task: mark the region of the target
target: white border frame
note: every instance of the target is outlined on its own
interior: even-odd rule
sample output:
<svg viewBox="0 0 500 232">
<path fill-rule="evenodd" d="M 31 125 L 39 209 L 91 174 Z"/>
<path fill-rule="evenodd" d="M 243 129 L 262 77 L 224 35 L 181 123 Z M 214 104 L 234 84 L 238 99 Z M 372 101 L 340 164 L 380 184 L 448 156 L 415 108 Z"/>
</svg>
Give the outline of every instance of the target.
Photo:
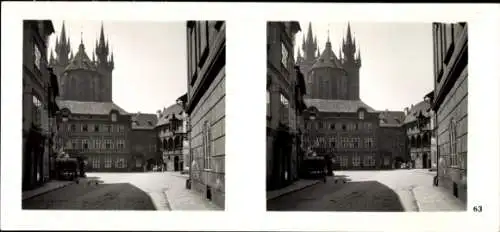
<svg viewBox="0 0 500 232">
<path fill-rule="evenodd" d="M 404 231 L 483 231 L 498 230 L 499 208 L 499 129 L 498 117 L 499 97 L 498 55 L 500 50 L 498 4 L 329 4 L 225 3 L 132 3 L 88 2 L 84 3 L 50 2 L 2 2 L 2 69 L 2 113 L 1 216 L 2 229 L 24 229 L 135 230 L 326 230 L 359 231 L 363 230 Z M 226 20 L 228 26 L 227 35 L 227 93 L 226 160 L 226 212 L 147 212 L 117 211 L 113 212 L 97 211 L 20 211 L 21 195 L 21 99 L 22 19 L 112 20 L 139 21 Z M 483 205 L 483 213 L 412 213 L 267 213 L 265 198 L 265 128 L 266 36 L 266 21 L 291 20 L 325 21 L 331 21 L 425 22 L 442 21 L 468 21 L 469 25 L 469 121 L 468 204 L 469 210 L 474 205 Z"/>
</svg>

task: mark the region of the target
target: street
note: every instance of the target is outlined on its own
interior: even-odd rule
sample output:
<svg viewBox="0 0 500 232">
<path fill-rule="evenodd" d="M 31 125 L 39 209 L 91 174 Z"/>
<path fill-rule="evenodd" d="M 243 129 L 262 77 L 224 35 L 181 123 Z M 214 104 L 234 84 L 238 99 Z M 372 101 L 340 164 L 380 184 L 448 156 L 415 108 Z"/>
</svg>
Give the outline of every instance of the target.
<svg viewBox="0 0 500 232">
<path fill-rule="evenodd" d="M 460 207 L 452 198 L 443 200 L 442 195 L 432 184 L 433 173 L 420 169 L 413 170 L 361 171 L 335 171 L 335 177 L 328 178 L 327 183 L 320 183 L 296 192 L 291 193 L 268 201 L 267 206 L 268 210 L 273 211 L 356 211 L 379 212 L 383 211 L 390 212 L 404 212 L 451 210 L 458 210 Z M 442 209 L 421 208 L 421 206 L 427 207 L 429 205 L 441 205 Z M 443 206 L 442 202 L 450 200 L 453 207 Z"/>
<path fill-rule="evenodd" d="M 178 173 L 164 172 L 148 172 L 146 173 L 87 173 L 87 177 L 78 184 L 73 184 L 63 188 L 23 201 L 23 209 L 58 209 L 99 210 L 171 210 L 188 208 L 204 208 L 199 202 L 203 199 L 194 199 L 192 193 L 184 188 L 186 179 Z M 172 209 L 171 204 L 178 204 Z M 180 199 L 183 202 L 179 203 L 175 203 Z"/>
</svg>

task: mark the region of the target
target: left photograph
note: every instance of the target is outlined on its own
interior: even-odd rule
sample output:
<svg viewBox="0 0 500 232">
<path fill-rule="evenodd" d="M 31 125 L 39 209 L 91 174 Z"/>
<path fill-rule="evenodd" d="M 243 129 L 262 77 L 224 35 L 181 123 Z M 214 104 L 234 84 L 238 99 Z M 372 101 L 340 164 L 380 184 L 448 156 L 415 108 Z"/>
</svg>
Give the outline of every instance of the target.
<svg viewBox="0 0 500 232">
<path fill-rule="evenodd" d="M 226 25 L 224 21 L 187 21 L 153 22 L 44 20 L 24 20 L 23 24 L 22 115 L 22 208 L 26 210 L 38 209 L 77 210 L 224 210 L 225 204 L 225 49 Z"/>
</svg>

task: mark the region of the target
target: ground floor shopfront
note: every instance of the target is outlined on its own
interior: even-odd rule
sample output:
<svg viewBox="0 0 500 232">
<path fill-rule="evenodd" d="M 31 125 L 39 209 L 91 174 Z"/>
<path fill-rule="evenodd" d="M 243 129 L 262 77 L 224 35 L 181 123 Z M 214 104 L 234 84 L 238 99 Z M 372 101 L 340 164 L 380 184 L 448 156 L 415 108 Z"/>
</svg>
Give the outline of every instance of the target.
<svg viewBox="0 0 500 232">
<path fill-rule="evenodd" d="M 37 187 L 42 185 L 49 180 L 50 176 L 50 171 L 49 152 L 50 150 L 49 139 L 45 136 L 39 131 L 34 129 L 29 129 L 31 130 L 23 131 L 23 157 L 22 161 L 23 165 L 22 170 L 22 189 L 25 190 L 33 189 Z"/>
<path fill-rule="evenodd" d="M 302 150 L 300 146 L 300 137 L 296 134 L 290 132 L 289 130 L 285 129 L 272 130 L 271 128 L 267 128 L 268 132 L 267 137 L 267 190 L 279 189 L 292 183 L 299 178 L 300 168 L 299 158 L 303 157 Z"/>
</svg>

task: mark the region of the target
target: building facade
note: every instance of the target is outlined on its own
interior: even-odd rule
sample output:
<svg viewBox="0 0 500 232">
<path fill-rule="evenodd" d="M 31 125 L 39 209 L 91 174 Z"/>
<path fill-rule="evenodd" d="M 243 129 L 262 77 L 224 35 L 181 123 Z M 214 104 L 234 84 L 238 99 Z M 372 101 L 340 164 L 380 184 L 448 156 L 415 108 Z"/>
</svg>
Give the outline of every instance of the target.
<svg viewBox="0 0 500 232">
<path fill-rule="evenodd" d="M 54 31 L 53 23 L 49 20 L 25 20 L 23 23 L 23 70 L 22 78 L 23 90 L 22 105 L 23 109 L 22 128 L 23 145 L 22 150 L 23 158 L 22 186 L 23 190 L 34 188 L 46 182 L 50 177 L 50 157 L 53 152 L 51 144 L 54 130 L 57 126 L 53 120 L 57 109 L 54 104 L 55 96 L 57 96 L 57 81 L 48 65 L 47 58 L 48 38 Z"/>
<path fill-rule="evenodd" d="M 436 115 L 436 121 L 437 131 L 436 136 L 438 163 L 438 184 L 448 190 L 457 198 L 466 203 L 467 201 L 467 151 L 468 113 L 467 109 L 468 101 L 468 27 L 467 23 L 433 23 L 434 52 L 434 99 L 432 103 L 432 108 Z"/>
<path fill-rule="evenodd" d="M 317 155 L 330 157 L 334 159 L 334 168 L 339 169 L 374 169 L 379 165 L 377 141 L 377 133 L 379 129 L 379 113 L 367 105 L 360 101 L 335 100 L 313 99 L 306 99 L 306 104 L 310 106 L 304 114 L 304 119 L 306 120 L 305 146 L 308 150 L 314 151 Z M 314 115 L 313 120 L 309 119 Z"/>
<path fill-rule="evenodd" d="M 408 159 L 406 152 L 407 149 L 405 132 L 403 124 L 405 117 L 404 111 L 390 111 L 386 110 L 379 113 L 379 129 L 376 137 L 379 144 L 379 153 L 377 165 L 377 169 L 388 169 L 399 168 L 401 163 Z"/>
<path fill-rule="evenodd" d="M 267 141 L 267 179 L 267 191 L 283 187 L 298 179 L 299 175 L 299 158 L 302 153 L 301 139 L 302 111 L 305 107 L 303 101 L 303 94 L 305 94 L 305 84 L 301 73 L 298 68 L 294 68 L 295 61 L 293 53 L 293 48 L 295 44 L 295 35 L 301 30 L 299 22 L 293 21 L 288 22 L 267 22 L 267 29 L 267 117 L 266 115 L 267 125 L 266 133 Z"/>
<path fill-rule="evenodd" d="M 129 171 L 141 172 L 143 171 L 152 170 L 154 165 L 155 165 L 161 161 L 158 146 L 158 138 L 155 129 L 158 119 L 156 114 L 148 114 L 137 112 L 139 113 L 131 114 L 132 126 L 131 125 L 130 144 L 131 158 L 128 167 Z"/>
<path fill-rule="evenodd" d="M 165 171 L 181 172 L 184 168 L 185 156 L 185 142 L 188 138 L 185 123 L 187 117 L 181 102 L 172 105 L 158 112 L 159 118 L 156 128 L 157 137 L 159 138 L 162 161 L 165 165 Z"/>
<path fill-rule="evenodd" d="M 225 48 L 226 36 L 226 25 L 224 21 L 188 21 L 186 27 L 187 32 L 188 86 L 186 112 L 189 116 L 189 137 L 191 162 L 190 167 L 190 178 L 191 188 L 201 193 L 206 198 L 223 208 L 225 204 L 225 72 L 226 52 Z"/>
<path fill-rule="evenodd" d="M 406 109 L 405 116 L 404 126 L 406 133 L 408 147 L 407 151 L 412 168 L 423 169 L 430 169 L 432 165 L 431 158 L 431 141 L 432 137 L 431 120 L 430 98 L 425 98 L 425 100 L 420 102 L 415 105 L 411 105 L 411 107 Z"/>
<path fill-rule="evenodd" d="M 87 162 L 87 171 L 115 171 L 120 172 L 128 171 L 129 165 L 136 163 L 131 158 L 130 153 L 131 115 L 116 105 L 110 102 L 93 103 L 64 100 L 57 100 L 60 110 L 59 120 L 60 124 L 58 135 L 58 147 L 72 157 L 83 157 Z"/>
</svg>

